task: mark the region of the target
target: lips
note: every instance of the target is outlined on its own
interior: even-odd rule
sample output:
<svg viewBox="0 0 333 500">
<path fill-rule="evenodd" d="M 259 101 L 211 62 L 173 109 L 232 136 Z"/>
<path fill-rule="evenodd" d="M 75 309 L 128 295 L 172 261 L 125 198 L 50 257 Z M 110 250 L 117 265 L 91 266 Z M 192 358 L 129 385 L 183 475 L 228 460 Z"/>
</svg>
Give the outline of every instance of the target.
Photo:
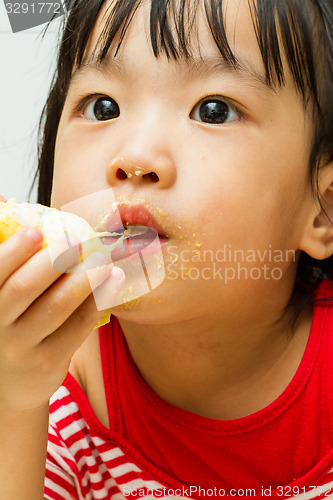
<svg viewBox="0 0 333 500">
<path fill-rule="evenodd" d="M 166 235 L 160 224 L 156 220 L 152 214 L 142 205 L 130 205 L 122 204 L 117 207 L 118 213 L 111 215 L 109 219 L 106 223 L 105 230 L 110 232 L 115 231 L 121 229 L 120 221 L 125 229 L 128 225 L 136 225 L 145 226 L 155 230 L 161 237 L 166 237 Z"/>
<path fill-rule="evenodd" d="M 117 247 L 111 252 L 111 257 L 114 262 L 130 256 L 145 249 L 145 254 L 149 249 L 156 254 L 158 243 L 163 246 L 167 241 L 167 237 L 161 226 L 150 212 L 142 205 L 130 205 L 122 204 L 117 207 L 117 213 L 111 214 L 104 227 L 105 231 L 122 233 L 124 229 L 134 226 L 144 226 L 151 229 L 135 236 L 131 236 L 129 232 L 129 238 L 123 241 L 122 245 Z M 118 239 L 115 237 L 105 237 L 102 244 L 109 245 L 114 244 Z M 156 239 L 158 235 L 158 241 Z"/>
</svg>

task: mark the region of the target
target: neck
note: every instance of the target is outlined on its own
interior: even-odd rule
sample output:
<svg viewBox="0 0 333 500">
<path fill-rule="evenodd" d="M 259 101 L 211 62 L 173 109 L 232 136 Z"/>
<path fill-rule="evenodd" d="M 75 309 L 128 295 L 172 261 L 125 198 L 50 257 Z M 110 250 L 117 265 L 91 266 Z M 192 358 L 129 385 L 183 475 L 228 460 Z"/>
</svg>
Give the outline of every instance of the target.
<svg viewBox="0 0 333 500">
<path fill-rule="evenodd" d="M 312 312 L 310 307 L 303 310 L 294 324 L 295 309 L 291 306 L 268 320 L 235 327 L 226 327 L 222 317 L 197 318 L 179 323 L 173 323 L 161 325 L 149 325 L 133 323 L 123 319 L 119 319 L 133 359 L 146 382 L 162 398 L 173 405 L 196 414 L 211 418 L 224 420 L 240 418 L 259 410 L 274 401 L 288 385 L 297 370 L 305 349 L 310 329 Z"/>
</svg>

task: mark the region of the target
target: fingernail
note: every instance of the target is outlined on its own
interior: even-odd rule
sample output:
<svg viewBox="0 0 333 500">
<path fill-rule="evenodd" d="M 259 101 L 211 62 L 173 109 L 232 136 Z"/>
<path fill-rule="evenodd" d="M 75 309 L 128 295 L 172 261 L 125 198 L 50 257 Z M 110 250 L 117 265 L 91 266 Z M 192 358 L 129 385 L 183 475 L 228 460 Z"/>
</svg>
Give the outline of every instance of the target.
<svg viewBox="0 0 333 500">
<path fill-rule="evenodd" d="M 39 243 L 42 241 L 43 237 L 40 231 L 34 228 L 30 228 L 26 231 L 25 235 L 35 243 Z"/>
<path fill-rule="evenodd" d="M 117 267 L 113 267 L 112 272 L 112 277 L 120 281 L 121 280 L 125 277 L 125 273 L 124 272 L 121 268 Z"/>
</svg>

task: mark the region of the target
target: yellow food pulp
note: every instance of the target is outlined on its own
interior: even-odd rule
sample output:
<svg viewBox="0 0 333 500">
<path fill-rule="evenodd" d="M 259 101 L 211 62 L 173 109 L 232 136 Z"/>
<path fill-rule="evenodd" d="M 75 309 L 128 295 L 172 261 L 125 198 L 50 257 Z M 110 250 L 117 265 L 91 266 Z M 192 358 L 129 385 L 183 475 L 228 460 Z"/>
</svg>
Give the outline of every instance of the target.
<svg viewBox="0 0 333 500">
<path fill-rule="evenodd" d="M 2 243 L 14 234 L 25 227 L 20 224 L 12 217 L 7 216 L 2 220 L 0 220 L 0 244 Z M 110 321 L 110 309 L 100 319 L 94 328 L 94 329 L 98 328 L 102 326 Z M 42 248 L 47 247 L 47 242 L 45 236 L 44 238 Z M 83 259 L 81 254 L 81 256 L 81 262 Z"/>
<path fill-rule="evenodd" d="M 22 226 L 16 222 L 17 221 L 9 217 L 7 217 L 5 221 L 0 221 L 0 243 L 4 242 L 7 239 L 13 234 L 17 232 L 24 227 Z"/>
<path fill-rule="evenodd" d="M 10 217 L 6 217 L 6 219 L 1 221 L 0 219 L 0 243 L 1 243 L 7 239 L 12 235 L 17 232 L 23 228 L 16 220 Z"/>
<path fill-rule="evenodd" d="M 108 323 L 109 323 L 111 315 L 111 311 L 109 310 L 104 313 L 104 314 L 100 319 L 96 325 L 95 324 L 94 330 Z"/>
<path fill-rule="evenodd" d="M 9 216 L 7 216 L 2 220 L 0 220 L 0 244 L 2 243 L 14 234 L 24 228 L 25 227 L 20 224 L 13 218 Z M 44 237 L 42 248 L 44 248 L 47 244 L 46 240 Z"/>
</svg>

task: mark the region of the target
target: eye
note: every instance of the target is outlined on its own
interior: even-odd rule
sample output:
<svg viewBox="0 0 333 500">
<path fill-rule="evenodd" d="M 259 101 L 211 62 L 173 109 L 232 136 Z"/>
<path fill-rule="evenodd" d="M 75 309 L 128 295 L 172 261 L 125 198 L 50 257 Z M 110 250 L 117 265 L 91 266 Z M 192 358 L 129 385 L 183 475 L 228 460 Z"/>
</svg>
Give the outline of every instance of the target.
<svg viewBox="0 0 333 500">
<path fill-rule="evenodd" d="M 120 114 L 120 110 L 118 104 L 112 98 L 104 96 L 106 97 L 100 97 L 90 102 L 85 109 L 84 114 L 85 117 L 91 120 L 98 121 L 102 121 L 111 120 L 117 118 Z"/>
<path fill-rule="evenodd" d="M 190 118 L 196 121 L 210 124 L 217 125 L 228 123 L 239 120 L 240 118 L 240 113 L 237 112 L 235 108 L 234 108 L 224 100 L 216 98 L 207 98 L 204 100 L 199 102 L 193 109 L 190 114 Z"/>
</svg>

